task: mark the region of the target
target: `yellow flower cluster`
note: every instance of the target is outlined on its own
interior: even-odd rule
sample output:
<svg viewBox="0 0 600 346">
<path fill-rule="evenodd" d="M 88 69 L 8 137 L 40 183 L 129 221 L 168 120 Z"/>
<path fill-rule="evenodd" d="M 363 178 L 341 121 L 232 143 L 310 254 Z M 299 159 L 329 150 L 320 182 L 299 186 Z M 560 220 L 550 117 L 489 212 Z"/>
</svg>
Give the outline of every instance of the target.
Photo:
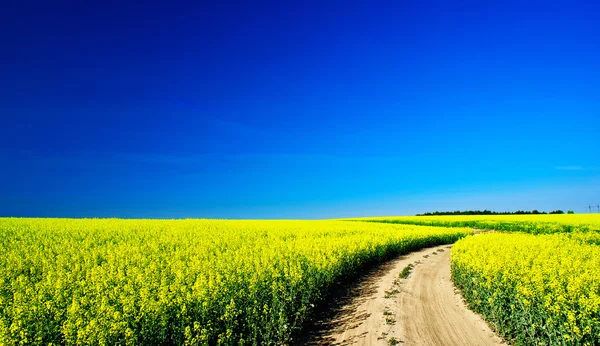
<svg viewBox="0 0 600 346">
<path fill-rule="evenodd" d="M 502 335 L 516 344 L 531 345 L 596 345 L 600 339 L 600 247 L 595 245 L 600 238 L 597 232 L 539 235 L 519 233 L 492 233 L 471 237 L 458 241 L 453 247 L 451 254 L 452 277 L 456 286 L 460 288 L 465 299 L 474 310 L 482 314 Z"/>
<path fill-rule="evenodd" d="M 523 232 L 535 234 L 542 234 L 564 232 L 575 232 L 600 231 L 600 214 L 542 214 L 540 215 L 466 215 L 434 216 L 413 216 L 391 217 L 378 217 L 351 219 L 346 220 L 373 222 L 420 225 L 450 227 L 468 227 L 472 228 L 512 232 Z"/>
<path fill-rule="evenodd" d="M 333 284 L 354 275 L 365 266 L 393 255 L 432 245 L 451 243 L 473 232 L 467 229 L 430 227 L 335 221 L 249 221 L 181 220 L 57 219 L 25 219 L 5 218 L 0 221 L 0 345 L 33 344 L 96 344 L 100 345 L 185 344 L 273 345 L 287 343 L 309 316 L 314 305 L 324 298 Z"/>
</svg>

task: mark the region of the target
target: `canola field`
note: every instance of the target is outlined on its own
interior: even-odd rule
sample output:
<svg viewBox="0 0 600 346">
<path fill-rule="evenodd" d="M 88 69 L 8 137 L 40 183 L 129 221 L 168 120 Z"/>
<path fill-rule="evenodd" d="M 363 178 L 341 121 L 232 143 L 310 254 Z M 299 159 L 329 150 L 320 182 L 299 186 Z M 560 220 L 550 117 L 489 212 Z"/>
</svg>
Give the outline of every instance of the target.
<svg viewBox="0 0 600 346">
<path fill-rule="evenodd" d="M 453 247 L 451 265 L 453 282 L 461 289 L 463 296 L 470 306 L 492 324 L 500 335 L 516 344 L 529 345 L 597 345 L 600 341 L 600 247 L 590 240 L 597 240 L 599 236 L 571 234 L 534 235 L 522 233 L 493 233 L 472 237 L 459 241 Z"/>
<path fill-rule="evenodd" d="M 0 222 L 0 345 L 32 344 L 37 345 L 95 345 L 184 344 L 263 345 L 288 344 L 335 284 L 358 273 L 367 265 L 423 247 L 451 243 L 472 233 L 471 229 L 338 221 L 252 221 L 174 220 L 62 219 L 27 219 L 3 218 Z"/>
<path fill-rule="evenodd" d="M 471 215 L 449 216 L 400 216 L 357 218 L 343 220 L 383 223 L 449 227 L 466 227 L 484 230 L 492 230 L 508 232 L 522 232 L 536 234 L 543 234 L 573 232 L 586 232 L 593 231 L 600 232 L 600 214 L 563 214 L 543 215 Z"/>
</svg>

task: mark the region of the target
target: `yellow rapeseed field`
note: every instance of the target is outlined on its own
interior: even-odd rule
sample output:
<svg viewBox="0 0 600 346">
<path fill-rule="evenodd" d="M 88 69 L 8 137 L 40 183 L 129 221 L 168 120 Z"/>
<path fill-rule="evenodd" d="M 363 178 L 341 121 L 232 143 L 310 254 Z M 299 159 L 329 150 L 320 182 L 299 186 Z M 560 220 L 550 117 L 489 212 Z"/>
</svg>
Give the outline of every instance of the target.
<svg viewBox="0 0 600 346">
<path fill-rule="evenodd" d="M 0 345 L 33 344 L 97 344 L 101 345 L 178 344 L 272 345 L 288 343 L 333 284 L 354 275 L 367 264 L 422 247 L 453 242 L 471 233 L 469 229 L 412 226 L 375 223 L 332 221 L 252 221 L 174 220 L 64 219 L 30 219 L 0 218 Z"/>
<path fill-rule="evenodd" d="M 575 232 L 573 231 L 600 231 L 600 214 L 543 214 L 539 215 L 466 215 L 434 216 L 397 216 L 345 219 L 350 220 L 373 222 L 435 226 L 454 227 L 466 227 L 491 230 L 524 232 L 537 234 L 542 233 Z"/>
<path fill-rule="evenodd" d="M 600 248 L 597 244 L 598 234 L 580 234 L 576 233 L 543 235 L 535 235 L 520 233 L 491 233 L 460 240 L 453 246 L 451 263 L 453 281 L 462 291 L 463 295 L 472 308 L 483 315 L 486 320 L 490 321 L 503 336 L 517 344 L 532 345 L 596 345 L 600 339 Z"/>
</svg>

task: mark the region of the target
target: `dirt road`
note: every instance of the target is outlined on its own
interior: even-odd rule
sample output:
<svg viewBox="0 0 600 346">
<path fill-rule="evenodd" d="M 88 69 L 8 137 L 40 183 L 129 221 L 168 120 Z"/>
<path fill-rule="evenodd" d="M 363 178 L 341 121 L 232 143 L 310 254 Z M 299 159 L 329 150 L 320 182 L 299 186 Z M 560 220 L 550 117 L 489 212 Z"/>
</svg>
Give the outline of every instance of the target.
<svg viewBox="0 0 600 346">
<path fill-rule="evenodd" d="M 451 246 L 439 246 L 412 253 L 393 260 L 370 272 L 333 304 L 330 313 L 315 325 L 301 343 L 311 345 L 438 345 L 442 346 L 505 345 L 479 316 L 467 309 L 460 296 L 454 292 L 454 287 L 450 279 L 449 251 Z M 407 278 L 399 278 L 400 273 L 410 264 L 414 265 Z"/>
</svg>

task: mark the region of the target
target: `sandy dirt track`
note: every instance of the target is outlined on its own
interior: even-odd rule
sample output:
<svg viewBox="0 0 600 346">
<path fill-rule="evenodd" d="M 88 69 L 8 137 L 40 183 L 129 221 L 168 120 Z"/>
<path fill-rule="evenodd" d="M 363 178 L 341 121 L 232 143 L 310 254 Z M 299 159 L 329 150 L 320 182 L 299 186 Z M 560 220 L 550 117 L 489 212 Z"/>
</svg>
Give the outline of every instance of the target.
<svg viewBox="0 0 600 346">
<path fill-rule="evenodd" d="M 368 273 L 333 302 L 328 310 L 299 343 L 309 345 L 429 345 L 451 346 L 490 345 L 506 345 L 490 329 L 480 317 L 466 308 L 459 294 L 456 294 L 450 278 L 449 251 L 451 247 L 446 245 L 426 249 L 403 256 L 388 262 L 374 269 Z M 404 279 L 399 278 L 399 274 L 409 263 L 414 265 L 410 275 Z"/>
</svg>

